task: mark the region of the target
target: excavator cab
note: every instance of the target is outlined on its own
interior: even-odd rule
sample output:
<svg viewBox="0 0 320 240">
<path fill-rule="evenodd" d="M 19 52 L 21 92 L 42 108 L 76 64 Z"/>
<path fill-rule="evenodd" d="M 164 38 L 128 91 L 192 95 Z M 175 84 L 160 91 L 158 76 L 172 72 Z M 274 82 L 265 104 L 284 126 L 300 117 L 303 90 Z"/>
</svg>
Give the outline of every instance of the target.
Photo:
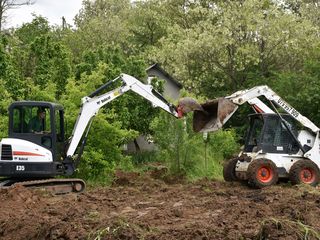
<svg viewBox="0 0 320 240">
<path fill-rule="evenodd" d="M 58 104 L 48 102 L 26 101 L 19 101 L 11 104 L 9 108 L 9 138 L 12 138 L 26 140 L 41 146 L 51 151 L 54 160 L 61 159 L 63 151 L 61 151 L 64 147 L 64 114 L 63 107 Z"/>
</svg>

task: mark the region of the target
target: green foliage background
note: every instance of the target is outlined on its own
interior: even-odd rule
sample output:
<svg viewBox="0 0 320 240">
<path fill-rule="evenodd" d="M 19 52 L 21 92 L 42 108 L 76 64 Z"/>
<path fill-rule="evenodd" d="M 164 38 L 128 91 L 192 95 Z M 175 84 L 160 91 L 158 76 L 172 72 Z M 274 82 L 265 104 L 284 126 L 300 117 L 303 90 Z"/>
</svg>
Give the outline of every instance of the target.
<svg viewBox="0 0 320 240">
<path fill-rule="evenodd" d="M 34 16 L 34 20 L 17 28 L 1 30 L 0 36 L 0 137 L 5 137 L 7 132 L 7 107 L 14 100 L 40 100 L 58 102 L 64 104 L 69 135 L 80 108 L 80 98 L 87 95 L 105 82 L 124 72 L 141 79 L 145 77 L 145 68 L 156 61 L 183 84 L 188 93 L 196 95 L 201 100 L 225 95 L 241 89 L 263 84 L 269 85 L 298 110 L 318 125 L 320 121 L 320 83 L 320 33 L 320 7 L 317 1 L 299 0 L 235 0 L 150 0 L 146 1 L 112 0 L 83 0 L 82 8 L 75 17 L 74 25 L 50 26 L 45 16 Z M 146 101 L 133 94 L 126 94 L 99 112 L 94 122 L 78 175 L 96 181 L 104 181 L 117 166 L 129 169 L 134 167 L 131 156 L 123 155 L 122 146 L 142 133 L 153 135 L 159 149 L 156 155 L 156 161 L 163 161 L 174 172 L 182 172 L 193 178 L 197 176 L 213 176 L 218 177 L 221 172 L 218 163 L 233 154 L 238 148 L 237 140 L 241 138 L 239 134 L 244 127 L 248 109 L 241 109 L 232 124 L 237 130 L 221 131 L 211 135 L 207 147 L 207 163 L 204 162 L 204 143 L 201 135 L 193 133 L 190 128 L 190 119 L 185 123 L 153 109 Z"/>
</svg>

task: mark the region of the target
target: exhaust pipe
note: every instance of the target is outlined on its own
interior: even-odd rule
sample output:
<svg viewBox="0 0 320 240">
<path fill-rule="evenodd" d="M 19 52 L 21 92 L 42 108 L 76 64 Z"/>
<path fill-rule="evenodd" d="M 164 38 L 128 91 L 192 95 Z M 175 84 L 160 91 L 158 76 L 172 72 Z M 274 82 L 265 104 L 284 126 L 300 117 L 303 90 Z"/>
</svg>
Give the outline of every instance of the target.
<svg viewBox="0 0 320 240">
<path fill-rule="evenodd" d="M 221 128 L 225 123 L 233 114 L 237 109 L 238 105 L 234 104 L 231 100 L 224 98 L 219 98 L 210 100 L 202 104 L 200 104 L 203 110 L 204 111 L 195 110 L 193 117 L 193 130 L 196 132 L 207 132 L 216 131 Z"/>
</svg>

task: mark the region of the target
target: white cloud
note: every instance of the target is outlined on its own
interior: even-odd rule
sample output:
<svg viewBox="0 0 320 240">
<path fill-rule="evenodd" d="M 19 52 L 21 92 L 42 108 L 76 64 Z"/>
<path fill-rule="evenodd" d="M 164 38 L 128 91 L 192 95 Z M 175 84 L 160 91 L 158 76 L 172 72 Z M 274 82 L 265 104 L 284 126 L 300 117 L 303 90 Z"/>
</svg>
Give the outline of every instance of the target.
<svg viewBox="0 0 320 240">
<path fill-rule="evenodd" d="M 32 13 L 46 17 L 51 25 L 55 25 L 56 24 L 61 25 L 63 16 L 65 17 L 68 24 L 74 24 L 73 19 L 80 9 L 82 4 L 82 0 L 37 0 L 33 5 L 29 5 L 23 6 L 17 9 L 12 9 L 8 11 L 8 18 L 5 27 L 15 27 L 20 26 L 24 23 L 29 22 L 33 19 Z"/>
</svg>

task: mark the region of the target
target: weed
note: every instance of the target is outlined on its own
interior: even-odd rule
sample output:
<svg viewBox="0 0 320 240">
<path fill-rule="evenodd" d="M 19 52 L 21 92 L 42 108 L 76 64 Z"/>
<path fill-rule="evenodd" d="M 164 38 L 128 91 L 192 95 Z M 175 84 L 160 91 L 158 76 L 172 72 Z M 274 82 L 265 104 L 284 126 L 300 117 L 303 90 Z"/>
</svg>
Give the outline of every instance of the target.
<svg viewBox="0 0 320 240">
<path fill-rule="evenodd" d="M 297 239 L 301 240 L 320 239 L 320 232 L 309 226 L 299 221 L 294 221 L 286 219 L 282 219 L 270 218 L 263 221 L 262 221 L 261 225 L 261 229 L 257 237 L 259 237 L 257 239 L 261 240 L 268 239 L 269 233 L 274 232 L 273 230 L 274 228 L 278 230 L 283 229 L 287 231 L 291 232 L 297 235 Z"/>
<path fill-rule="evenodd" d="M 88 236 L 87 240 L 91 240 L 112 239 L 119 239 L 130 238 L 139 239 L 143 240 L 149 233 L 157 232 L 159 230 L 155 228 L 150 228 L 147 226 L 141 226 L 132 222 L 128 223 L 128 220 L 119 218 L 109 226 L 95 231 L 90 233 Z"/>
<path fill-rule="evenodd" d="M 93 221 L 98 219 L 100 215 L 98 211 L 92 211 L 88 212 L 88 213 L 86 217 L 87 220 L 89 220 Z"/>
<path fill-rule="evenodd" d="M 110 231 L 110 227 L 105 227 L 107 228 L 100 229 L 94 232 L 91 232 L 88 237 L 87 239 L 90 240 L 99 240 L 103 239 L 103 237 L 107 235 L 107 233 L 108 235 Z"/>
</svg>

